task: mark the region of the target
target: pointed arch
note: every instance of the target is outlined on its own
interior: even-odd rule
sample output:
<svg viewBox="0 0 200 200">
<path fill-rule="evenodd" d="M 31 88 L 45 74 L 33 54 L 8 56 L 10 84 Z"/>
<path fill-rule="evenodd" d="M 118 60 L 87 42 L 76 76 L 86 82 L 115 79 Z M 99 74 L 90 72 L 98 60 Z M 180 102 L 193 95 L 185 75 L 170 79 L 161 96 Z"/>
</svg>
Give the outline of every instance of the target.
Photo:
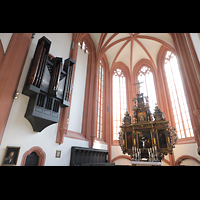
<svg viewBox="0 0 200 200">
<path fill-rule="evenodd" d="M 72 79 L 72 84 L 73 86 L 75 72 L 76 68 L 76 63 L 78 48 L 78 43 L 84 41 L 87 47 L 88 53 L 88 58 L 87 67 L 85 89 L 84 103 L 83 112 L 82 129 L 81 133 L 76 132 L 72 131 L 68 131 L 68 120 L 71 107 L 63 108 L 62 108 L 59 121 L 56 141 L 57 143 L 62 144 L 64 140 L 64 137 L 68 137 L 73 138 L 89 141 L 89 145 L 91 148 L 93 144 L 93 140 L 95 133 L 95 121 L 96 119 L 94 115 L 95 112 L 94 112 L 96 96 L 94 92 L 94 87 L 96 87 L 96 85 L 95 81 L 97 77 L 96 76 L 96 51 L 94 43 L 89 33 L 77 33 L 72 35 L 72 41 L 74 41 L 74 47 L 70 52 L 70 56 L 75 62 Z M 72 91 L 70 96 L 72 96 L 73 95 L 73 91 Z M 69 102 L 71 102 L 71 97 L 70 97 Z"/>
<path fill-rule="evenodd" d="M 131 161 L 132 161 L 132 158 L 130 156 L 126 155 L 120 155 L 116 157 L 114 157 L 111 161 L 111 163 L 114 163 L 116 160 L 121 159 L 123 158 L 128 160 Z"/>
<path fill-rule="evenodd" d="M 157 82 L 158 84 L 157 79 L 157 71 L 156 67 L 152 62 L 151 60 L 147 59 L 142 59 L 136 63 L 134 67 L 131 75 L 132 77 L 133 82 L 132 84 L 136 83 L 138 81 L 137 79 L 140 69 L 144 66 L 148 66 L 146 67 L 150 68 L 151 72 L 153 73 L 154 83 L 156 91 L 157 98 L 158 96 L 158 91 L 157 84 L 158 86 Z M 136 96 L 137 91 L 135 86 L 134 88 L 133 86 L 133 95 Z"/>
<path fill-rule="evenodd" d="M 147 59 L 142 59 L 138 61 L 135 65 L 133 69 L 132 76 L 133 80 L 136 81 L 137 81 L 137 77 L 140 69 L 141 69 L 141 67 L 145 66 L 149 67 L 154 74 L 157 75 L 156 72 L 157 74 L 156 70 L 157 71 L 156 67 L 152 62 L 151 60 Z"/>
<path fill-rule="evenodd" d="M 115 71 L 116 70 L 118 69 L 122 71 L 126 81 L 126 102 L 128 111 L 131 112 L 131 101 L 132 95 L 131 78 L 130 71 L 128 67 L 122 62 L 115 62 L 112 66 L 110 70 L 110 103 L 110 111 L 111 127 L 111 139 L 112 145 L 119 145 L 118 141 L 113 139 L 114 138 L 113 135 L 113 75 Z"/>
<path fill-rule="evenodd" d="M 188 103 L 186 97 L 187 99 L 186 94 L 184 90 L 184 80 L 182 76 L 181 78 L 181 74 L 182 66 L 177 64 L 173 65 L 173 68 L 171 65 L 171 61 L 174 57 L 175 60 L 176 55 L 168 49 L 166 47 L 162 46 L 158 54 L 157 61 L 158 65 L 158 69 L 162 77 L 161 78 L 163 82 L 163 91 L 165 91 L 165 100 L 162 101 L 166 101 L 165 106 L 165 110 L 167 107 L 167 111 L 168 110 L 166 115 L 171 122 L 172 126 L 176 127 L 179 139 L 178 138 L 178 143 L 185 143 L 194 142 L 193 130 L 194 128 L 191 112 L 189 112 L 189 106 L 190 100 Z M 179 71 L 176 71 L 176 75 L 174 75 L 174 69 L 176 69 Z M 166 69 L 166 62 L 169 63 L 169 64 Z M 168 85 L 170 85 L 171 82 L 173 85 L 173 87 Z M 173 90 L 174 91 L 172 96 L 171 94 Z M 177 79 L 181 81 L 176 82 Z M 166 58 L 166 56 L 167 55 L 170 57 Z M 170 81 L 169 80 L 169 76 L 170 78 L 171 76 Z M 179 83 L 183 83 L 181 84 L 179 86 Z M 176 57 L 177 61 L 178 62 L 178 57 L 177 59 Z M 168 74 L 171 73 L 171 75 Z M 174 88 L 174 90 L 171 89 Z"/>
<path fill-rule="evenodd" d="M 23 157 L 22 158 L 21 166 L 24 166 L 25 164 L 25 163 L 27 156 L 33 152 L 34 152 L 39 156 L 38 165 L 39 166 L 44 166 L 46 157 L 46 154 L 41 147 L 35 146 L 33 147 L 24 153 Z"/>
<path fill-rule="evenodd" d="M 80 37 L 78 42 L 83 41 L 85 41 L 87 47 L 89 51 L 90 52 L 94 54 L 96 54 L 96 51 L 94 43 L 90 35 L 88 34 L 90 33 L 85 33 L 87 34 L 82 34 Z"/>
<path fill-rule="evenodd" d="M 173 115 L 172 108 L 172 107 L 170 103 L 170 96 L 169 92 L 166 87 L 167 83 L 165 77 L 164 71 L 162 67 L 163 66 L 164 66 L 166 52 L 170 50 L 166 47 L 167 46 L 162 45 L 158 53 L 157 58 L 157 66 L 159 77 L 158 75 L 158 80 L 160 84 L 159 85 L 159 99 L 161 100 L 160 103 L 160 107 L 163 111 L 165 114 L 167 118 L 172 124 L 174 127 L 175 123 L 174 125 L 172 121 L 173 118 L 172 113 Z M 173 53 L 175 53 L 174 50 Z"/>
<path fill-rule="evenodd" d="M 153 99 L 154 96 L 156 96 L 156 100 L 157 104 L 159 101 L 158 94 L 159 96 L 158 85 L 159 85 L 158 82 L 157 70 L 155 65 L 151 60 L 147 59 L 141 59 L 141 60 L 137 62 L 133 69 L 132 75 L 133 79 L 133 84 L 138 82 L 138 78 L 140 70 L 144 67 L 150 68 L 150 72 L 152 72 L 154 85 L 155 89 L 155 93 L 154 92 L 153 90 L 152 92 L 154 93 L 151 93 L 156 95 L 153 95 L 151 99 Z M 140 92 L 138 90 L 137 92 L 137 88 L 135 85 L 134 88 L 134 96 L 136 96 L 136 93 Z M 154 102 L 153 100 L 152 104 Z"/>
<path fill-rule="evenodd" d="M 196 161 L 199 165 L 200 163 L 200 161 L 194 157 L 189 155 L 183 155 L 179 157 L 178 157 L 175 162 L 175 166 L 180 166 L 181 162 L 182 162 L 187 159 L 190 159 Z"/>
<path fill-rule="evenodd" d="M 128 99 L 129 101 L 132 97 L 132 92 L 131 94 L 132 89 L 131 84 L 131 77 L 130 70 L 127 65 L 120 61 L 119 62 L 115 62 L 112 66 L 110 70 L 110 78 L 111 92 L 112 95 L 112 88 L 113 74 L 116 69 L 121 69 L 123 72 L 126 78 L 126 82 L 127 94 L 127 102 L 128 100 L 127 104 L 128 110 L 131 111 L 131 100 L 129 103 Z"/>
<path fill-rule="evenodd" d="M 115 70 L 118 68 L 119 68 L 125 72 L 123 73 L 125 73 L 127 77 L 128 75 L 130 79 L 130 71 L 127 65 L 120 61 L 116 62 L 112 65 L 112 66 L 110 70 L 110 74 L 112 74 L 114 71 Z"/>
</svg>

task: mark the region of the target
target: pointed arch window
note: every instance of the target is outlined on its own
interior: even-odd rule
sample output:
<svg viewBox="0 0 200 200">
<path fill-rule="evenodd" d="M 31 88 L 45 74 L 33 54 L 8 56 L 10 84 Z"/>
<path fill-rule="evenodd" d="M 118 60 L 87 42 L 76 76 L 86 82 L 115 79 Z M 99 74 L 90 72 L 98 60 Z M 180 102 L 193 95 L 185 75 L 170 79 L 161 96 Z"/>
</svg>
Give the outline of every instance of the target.
<svg viewBox="0 0 200 200">
<path fill-rule="evenodd" d="M 193 129 L 192 127 L 188 109 L 188 106 L 186 100 L 185 93 L 184 93 L 182 81 L 179 69 L 176 57 L 172 52 L 168 51 L 167 50 L 165 58 L 164 67 L 164 68 L 167 80 L 168 87 L 171 101 L 176 128 L 178 136 L 179 139 L 191 137 L 194 137 Z"/>
<path fill-rule="evenodd" d="M 144 82 L 141 85 L 140 89 L 140 93 L 143 93 L 144 95 L 145 96 L 143 97 L 148 96 L 149 100 L 149 104 L 151 113 L 155 112 L 154 111 L 155 105 L 157 103 L 157 99 L 156 95 L 154 82 L 153 73 L 152 73 L 150 68 L 146 66 L 143 66 L 140 70 L 139 72 L 138 79 L 139 82 Z"/>
<path fill-rule="evenodd" d="M 84 50 L 85 53 L 89 54 L 88 48 L 87 47 L 84 41 L 79 42 L 78 44 L 82 50 Z"/>
<path fill-rule="evenodd" d="M 97 92 L 97 128 L 96 137 L 98 138 L 102 138 L 103 136 L 103 107 L 103 100 L 104 94 L 103 96 L 104 84 L 104 69 L 101 64 L 100 64 L 98 76 L 97 81 L 98 81 L 97 86 L 98 87 Z"/>
<path fill-rule="evenodd" d="M 122 124 L 122 120 L 127 107 L 126 81 L 126 78 L 122 70 L 120 69 L 116 69 L 113 74 L 113 96 L 113 140 L 118 140 L 118 132 L 120 131 L 120 127 L 118 127 Z"/>
</svg>

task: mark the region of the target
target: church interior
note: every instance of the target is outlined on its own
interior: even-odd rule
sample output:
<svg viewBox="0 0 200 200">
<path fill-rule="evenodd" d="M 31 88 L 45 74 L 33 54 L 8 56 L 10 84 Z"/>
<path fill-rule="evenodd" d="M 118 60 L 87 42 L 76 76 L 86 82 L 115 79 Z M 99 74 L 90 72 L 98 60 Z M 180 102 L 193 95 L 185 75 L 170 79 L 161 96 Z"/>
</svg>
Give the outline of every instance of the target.
<svg viewBox="0 0 200 200">
<path fill-rule="evenodd" d="M 195 33 L 0 33 L 0 108 L 1 112 L 0 135 L 0 166 L 125 166 L 155 165 L 164 166 L 200 166 L 200 33 Z"/>
</svg>

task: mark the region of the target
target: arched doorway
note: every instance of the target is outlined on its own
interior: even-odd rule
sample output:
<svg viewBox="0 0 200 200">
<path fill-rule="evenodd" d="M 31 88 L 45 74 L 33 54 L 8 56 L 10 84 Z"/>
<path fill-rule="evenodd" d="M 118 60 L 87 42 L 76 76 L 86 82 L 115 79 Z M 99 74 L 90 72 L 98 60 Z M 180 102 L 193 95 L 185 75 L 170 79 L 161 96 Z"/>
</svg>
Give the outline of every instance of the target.
<svg viewBox="0 0 200 200">
<path fill-rule="evenodd" d="M 33 152 L 26 157 L 25 166 L 37 166 L 38 164 L 39 157 L 36 152 Z"/>
<path fill-rule="evenodd" d="M 22 158 L 21 166 L 30 166 L 31 163 L 31 166 L 44 166 L 45 162 L 46 156 L 45 152 L 42 149 L 42 148 L 35 146 L 37 147 L 32 147 L 32 148 L 25 152 Z"/>
</svg>

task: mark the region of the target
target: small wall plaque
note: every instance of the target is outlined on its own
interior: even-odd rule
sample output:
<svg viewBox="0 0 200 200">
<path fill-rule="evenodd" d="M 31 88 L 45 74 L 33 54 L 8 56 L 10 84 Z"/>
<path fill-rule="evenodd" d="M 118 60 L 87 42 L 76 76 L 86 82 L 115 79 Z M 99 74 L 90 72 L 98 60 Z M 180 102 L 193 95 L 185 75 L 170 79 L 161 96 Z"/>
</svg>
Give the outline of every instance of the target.
<svg viewBox="0 0 200 200">
<path fill-rule="evenodd" d="M 56 150 L 56 158 L 60 158 L 61 156 L 61 151 L 60 150 Z"/>
</svg>

